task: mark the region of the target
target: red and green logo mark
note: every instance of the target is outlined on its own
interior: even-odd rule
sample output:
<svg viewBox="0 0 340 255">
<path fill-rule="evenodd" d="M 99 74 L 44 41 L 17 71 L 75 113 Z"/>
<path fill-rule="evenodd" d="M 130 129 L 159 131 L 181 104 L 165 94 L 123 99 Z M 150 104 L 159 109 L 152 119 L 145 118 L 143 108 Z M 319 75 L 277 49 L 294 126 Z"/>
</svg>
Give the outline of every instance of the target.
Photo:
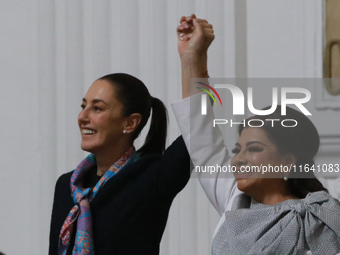
<svg viewBox="0 0 340 255">
<path fill-rule="evenodd" d="M 212 99 L 214 101 L 215 105 L 217 105 L 216 101 L 214 97 L 209 90 L 207 90 L 210 89 L 212 91 L 215 93 L 218 98 L 221 105 L 222 107 L 222 102 L 220 97 L 216 90 L 214 88 L 207 84 L 200 82 L 196 82 L 202 85 L 207 87 L 207 88 L 209 89 L 205 89 L 206 88 L 197 87 L 197 88 L 202 90 L 206 92 Z"/>
</svg>

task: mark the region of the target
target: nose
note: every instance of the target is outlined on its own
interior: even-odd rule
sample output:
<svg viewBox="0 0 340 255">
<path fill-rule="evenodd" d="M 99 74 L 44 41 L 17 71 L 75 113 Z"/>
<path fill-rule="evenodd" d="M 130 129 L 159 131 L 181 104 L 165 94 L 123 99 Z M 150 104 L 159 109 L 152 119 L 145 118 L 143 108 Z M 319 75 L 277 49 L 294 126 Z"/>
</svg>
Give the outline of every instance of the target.
<svg viewBox="0 0 340 255">
<path fill-rule="evenodd" d="M 241 150 L 239 153 L 235 154 L 233 158 L 232 159 L 232 165 L 237 166 L 239 167 L 247 164 L 248 163 L 246 157 L 245 153 Z"/>
<path fill-rule="evenodd" d="M 79 126 L 84 125 L 90 122 L 90 120 L 87 108 L 86 107 L 79 113 L 78 118 L 78 122 Z"/>
</svg>

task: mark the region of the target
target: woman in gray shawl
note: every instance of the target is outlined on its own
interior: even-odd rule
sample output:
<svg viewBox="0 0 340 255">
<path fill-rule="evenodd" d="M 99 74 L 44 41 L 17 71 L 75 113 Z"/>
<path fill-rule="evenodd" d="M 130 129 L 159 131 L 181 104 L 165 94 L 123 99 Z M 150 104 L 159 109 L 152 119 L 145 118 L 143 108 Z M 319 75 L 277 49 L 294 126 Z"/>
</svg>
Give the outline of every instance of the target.
<svg viewBox="0 0 340 255">
<path fill-rule="evenodd" d="M 182 17 L 177 30 L 179 40 L 178 45 L 182 66 L 183 100 L 173 105 L 175 115 L 193 162 L 195 166 L 207 166 L 212 165 L 227 166 L 235 170 L 234 174 L 235 178 L 229 178 L 221 172 L 207 173 L 198 173 L 201 184 L 208 197 L 221 216 L 221 219 L 216 229 L 212 245 L 212 254 L 250 255 L 289 254 L 303 254 L 324 255 L 340 253 L 340 203 L 329 194 L 323 186 L 315 177 L 313 171 L 307 171 L 303 173 L 303 178 L 297 175 L 299 171 L 292 171 L 308 165 L 309 170 L 314 166 L 314 158 L 319 148 L 319 135 L 314 125 L 304 114 L 287 107 L 287 114 L 283 117 L 279 106 L 271 115 L 250 117 L 245 123 L 255 119 L 262 121 L 264 125 L 260 127 L 252 127 L 248 125 L 240 125 L 239 132 L 240 137 L 233 150 L 234 156 L 230 157 L 225 149 L 223 138 L 220 130 L 212 125 L 214 115 L 211 104 L 207 104 L 207 115 L 200 115 L 201 105 L 201 90 L 190 89 L 190 78 L 207 78 L 207 50 L 214 37 L 214 33 L 211 25 L 207 21 L 198 19 L 193 15 L 189 17 Z M 248 168 L 262 166 L 280 167 L 285 170 L 273 175 L 243 171 Z M 299 124 L 292 128 L 286 128 L 281 125 L 274 125 L 265 119 L 276 119 L 278 124 L 284 119 L 295 119 Z"/>
</svg>

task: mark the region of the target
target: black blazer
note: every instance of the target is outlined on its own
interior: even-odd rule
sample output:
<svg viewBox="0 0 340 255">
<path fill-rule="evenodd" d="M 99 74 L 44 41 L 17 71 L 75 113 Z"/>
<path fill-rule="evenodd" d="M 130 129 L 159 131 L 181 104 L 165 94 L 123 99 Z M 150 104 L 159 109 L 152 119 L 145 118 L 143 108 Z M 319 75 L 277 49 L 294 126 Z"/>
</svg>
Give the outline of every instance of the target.
<svg viewBox="0 0 340 255">
<path fill-rule="evenodd" d="M 91 203 L 92 221 L 94 246 L 96 255 L 125 255 L 159 254 L 159 245 L 165 228 L 169 210 L 172 202 L 177 193 L 183 189 L 190 177 L 190 159 L 182 137 L 180 137 L 165 151 L 164 155 L 146 155 L 136 162 L 129 165 L 108 181 L 101 189 Z M 59 234 L 63 223 L 74 204 L 71 197 L 70 180 L 73 171 L 60 176 L 56 185 L 51 222 L 49 255 L 57 254 Z M 67 254 L 71 254 L 70 248 Z"/>
</svg>

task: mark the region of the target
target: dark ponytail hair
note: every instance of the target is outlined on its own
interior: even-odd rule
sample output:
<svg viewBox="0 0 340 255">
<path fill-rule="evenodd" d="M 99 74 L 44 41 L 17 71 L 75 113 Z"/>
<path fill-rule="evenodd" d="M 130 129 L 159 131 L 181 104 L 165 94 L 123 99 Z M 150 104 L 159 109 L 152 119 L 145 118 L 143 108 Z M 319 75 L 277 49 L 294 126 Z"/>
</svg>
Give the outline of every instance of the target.
<svg viewBox="0 0 340 255">
<path fill-rule="evenodd" d="M 132 141 L 137 138 L 149 119 L 151 108 L 152 110 L 152 114 L 150 128 L 143 146 L 137 151 L 141 156 L 154 153 L 163 153 L 165 149 L 167 130 L 167 112 L 163 103 L 158 99 L 151 96 L 148 90 L 142 81 L 128 74 L 122 73 L 115 73 L 104 76 L 98 79 L 107 81 L 115 88 L 116 98 L 123 106 L 123 116 L 129 116 L 134 113 L 139 113 L 142 117 L 141 121 L 132 135 Z"/>
<path fill-rule="evenodd" d="M 302 169 L 306 164 L 310 169 L 314 164 L 314 158 L 319 150 L 320 138 L 317 130 L 313 123 L 304 114 L 289 107 L 286 107 L 286 115 L 282 116 L 281 113 L 281 107 L 279 104 L 277 109 L 271 114 L 264 116 L 259 115 L 248 118 L 245 122 L 247 124 L 249 120 L 254 120 L 251 122 L 256 122 L 256 120 L 261 120 L 263 124 L 262 129 L 265 130 L 268 137 L 276 146 L 281 153 L 292 153 L 297 158 L 296 169 L 302 164 Z M 290 193 L 295 196 L 303 199 L 309 192 L 324 191 L 328 192 L 328 191 L 315 176 L 313 172 L 311 171 L 300 173 L 300 171 L 290 171 L 286 185 Z M 292 119 L 296 120 L 298 124 L 294 127 L 285 127 L 280 124 L 285 119 Z M 266 121 L 266 119 L 274 119 L 279 120 L 272 126 L 272 121 Z M 238 131 L 240 136 L 244 128 L 241 124 Z M 270 109 L 267 107 L 262 110 Z"/>
</svg>

